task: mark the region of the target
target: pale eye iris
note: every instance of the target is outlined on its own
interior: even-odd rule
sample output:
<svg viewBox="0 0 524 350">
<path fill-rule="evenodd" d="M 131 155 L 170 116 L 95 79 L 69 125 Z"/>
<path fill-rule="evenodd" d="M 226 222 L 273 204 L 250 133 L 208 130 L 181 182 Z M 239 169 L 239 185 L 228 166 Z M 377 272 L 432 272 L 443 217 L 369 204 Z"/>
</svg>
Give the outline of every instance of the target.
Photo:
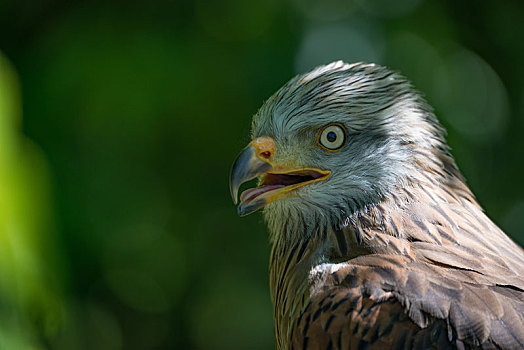
<svg viewBox="0 0 524 350">
<path fill-rule="evenodd" d="M 342 126 L 337 124 L 332 124 L 324 128 L 321 133 L 319 139 L 319 143 L 324 147 L 329 150 L 337 150 L 343 147 L 345 140 L 345 132 Z"/>
</svg>

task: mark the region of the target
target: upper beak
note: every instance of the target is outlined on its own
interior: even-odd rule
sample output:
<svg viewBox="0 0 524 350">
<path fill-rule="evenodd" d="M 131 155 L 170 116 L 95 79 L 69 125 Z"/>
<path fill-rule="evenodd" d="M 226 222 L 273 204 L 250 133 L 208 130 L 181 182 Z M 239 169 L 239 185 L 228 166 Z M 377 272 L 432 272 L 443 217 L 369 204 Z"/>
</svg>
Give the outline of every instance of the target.
<svg viewBox="0 0 524 350">
<path fill-rule="evenodd" d="M 230 176 L 230 191 L 234 204 L 237 204 L 238 192 L 239 188 L 242 184 L 267 172 L 274 167 L 269 162 L 264 160 L 257 156 L 258 150 L 250 143 L 237 157 L 233 165 Z"/>
<path fill-rule="evenodd" d="M 263 137 L 253 140 L 238 156 L 233 165 L 230 176 L 230 191 L 234 203 L 237 204 L 238 193 L 240 186 L 244 183 L 257 177 L 262 176 L 261 180 L 258 187 L 244 191 L 240 197 L 241 202 L 238 208 L 239 215 L 243 216 L 253 212 L 276 200 L 291 196 L 290 192 L 295 189 L 304 185 L 326 179 L 330 175 L 330 171 L 323 170 L 312 168 L 287 168 L 274 166 L 273 161 L 273 156 L 276 150 L 275 142 L 270 137 Z"/>
</svg>

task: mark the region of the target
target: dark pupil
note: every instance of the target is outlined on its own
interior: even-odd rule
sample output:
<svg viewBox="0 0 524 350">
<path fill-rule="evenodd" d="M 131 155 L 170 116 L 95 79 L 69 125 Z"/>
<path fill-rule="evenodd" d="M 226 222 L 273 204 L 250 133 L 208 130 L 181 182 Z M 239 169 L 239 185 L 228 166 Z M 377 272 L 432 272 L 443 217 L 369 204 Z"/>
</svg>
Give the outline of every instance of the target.
<svg viewBox="0 0 524 350">
<path fill-rule="evenodd" d="M 327 134 L 327 140 L 330 142 L 334 142 L 337 138 L 337 136 L 335 132 L 332 131 Z"/>
</svg>

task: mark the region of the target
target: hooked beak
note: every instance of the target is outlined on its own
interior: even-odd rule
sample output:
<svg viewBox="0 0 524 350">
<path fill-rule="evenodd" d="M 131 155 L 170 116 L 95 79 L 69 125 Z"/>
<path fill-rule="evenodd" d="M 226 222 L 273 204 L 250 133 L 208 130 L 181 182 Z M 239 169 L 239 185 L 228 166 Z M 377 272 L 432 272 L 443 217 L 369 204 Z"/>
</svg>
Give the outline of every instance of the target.
<svg viewBox="0 0 524 350">
<path fill-rule="evenodd" d="M 233 165 L 230 176 L 230 189 L 233 202 L 237 205 L 238 192 L 240 187 L 243 183 L 261 176 L 258 186 L 244 191 L 240 196 L 240 204 L 238 207 L 238 213 L 241 217 L 247 215 L 277 200 L 293 196 L 296 192 L 294 190 L 305 185 L 324 180 L 328 178 L 331 172 L 327 170 L 322 170 L 314 168 L 291 168 L 275 166 L 273 163 L 273 158 L 276 148 L 275 142 L 270 137 L 263 137 L 253 140 L 238 156 Z"/>
</svg>

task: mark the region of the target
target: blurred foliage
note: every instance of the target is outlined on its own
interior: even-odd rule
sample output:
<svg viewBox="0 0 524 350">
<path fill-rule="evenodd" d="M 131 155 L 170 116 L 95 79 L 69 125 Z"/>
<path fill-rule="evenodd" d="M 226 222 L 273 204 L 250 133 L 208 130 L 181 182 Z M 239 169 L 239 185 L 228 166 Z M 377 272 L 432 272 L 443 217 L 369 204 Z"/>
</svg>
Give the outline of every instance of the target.
<svg viewBox="0 0 524 350">
<path fill-rule="evenodd" d="M 272 310 L 268 290 L 267 266 L 269 247 L 260 214 L 238 219 L 228 193 L 228 170 L 237 152 L 247 143 L 250 119 L 262 102 L 294 74 L 336 59 L 373 61 L 403 72 L 424 93 L 449 133 L 448 139 L 461 169 L 490 216 L 517 241 L 524 244 L 524 185 L 522 181 L 524 138 L 524 40 L 524 3 L 513 1 L 467 3 L 451 1 L 387 0 L 187 1 L 59 1 L 3 0 L 0 11 L 0 348 L 102 349 L 209 348 L 267 349 L 273 347 Z"/>
<path fill-rule="evenodd" d="M 62 318 L 62 306 L 59 300 L 61 293 L 60 282 L 62 275 L 57 255 L 56 236 L 50 229 L 53 225 L 53 214 L 49 206 L 50 201 L 49 188 L 49 171 L 39 148 L 20 134 L 20 114 L 21 110 L 17 78 L 10 63 L 0 53 L 0 311 L 0 323 L 4 326 L 0 327 L 0 348 L 12 349 L 39 346 L 38 335 L 46 337 L 54 334 L 59 326 Z"/>
</svg>

